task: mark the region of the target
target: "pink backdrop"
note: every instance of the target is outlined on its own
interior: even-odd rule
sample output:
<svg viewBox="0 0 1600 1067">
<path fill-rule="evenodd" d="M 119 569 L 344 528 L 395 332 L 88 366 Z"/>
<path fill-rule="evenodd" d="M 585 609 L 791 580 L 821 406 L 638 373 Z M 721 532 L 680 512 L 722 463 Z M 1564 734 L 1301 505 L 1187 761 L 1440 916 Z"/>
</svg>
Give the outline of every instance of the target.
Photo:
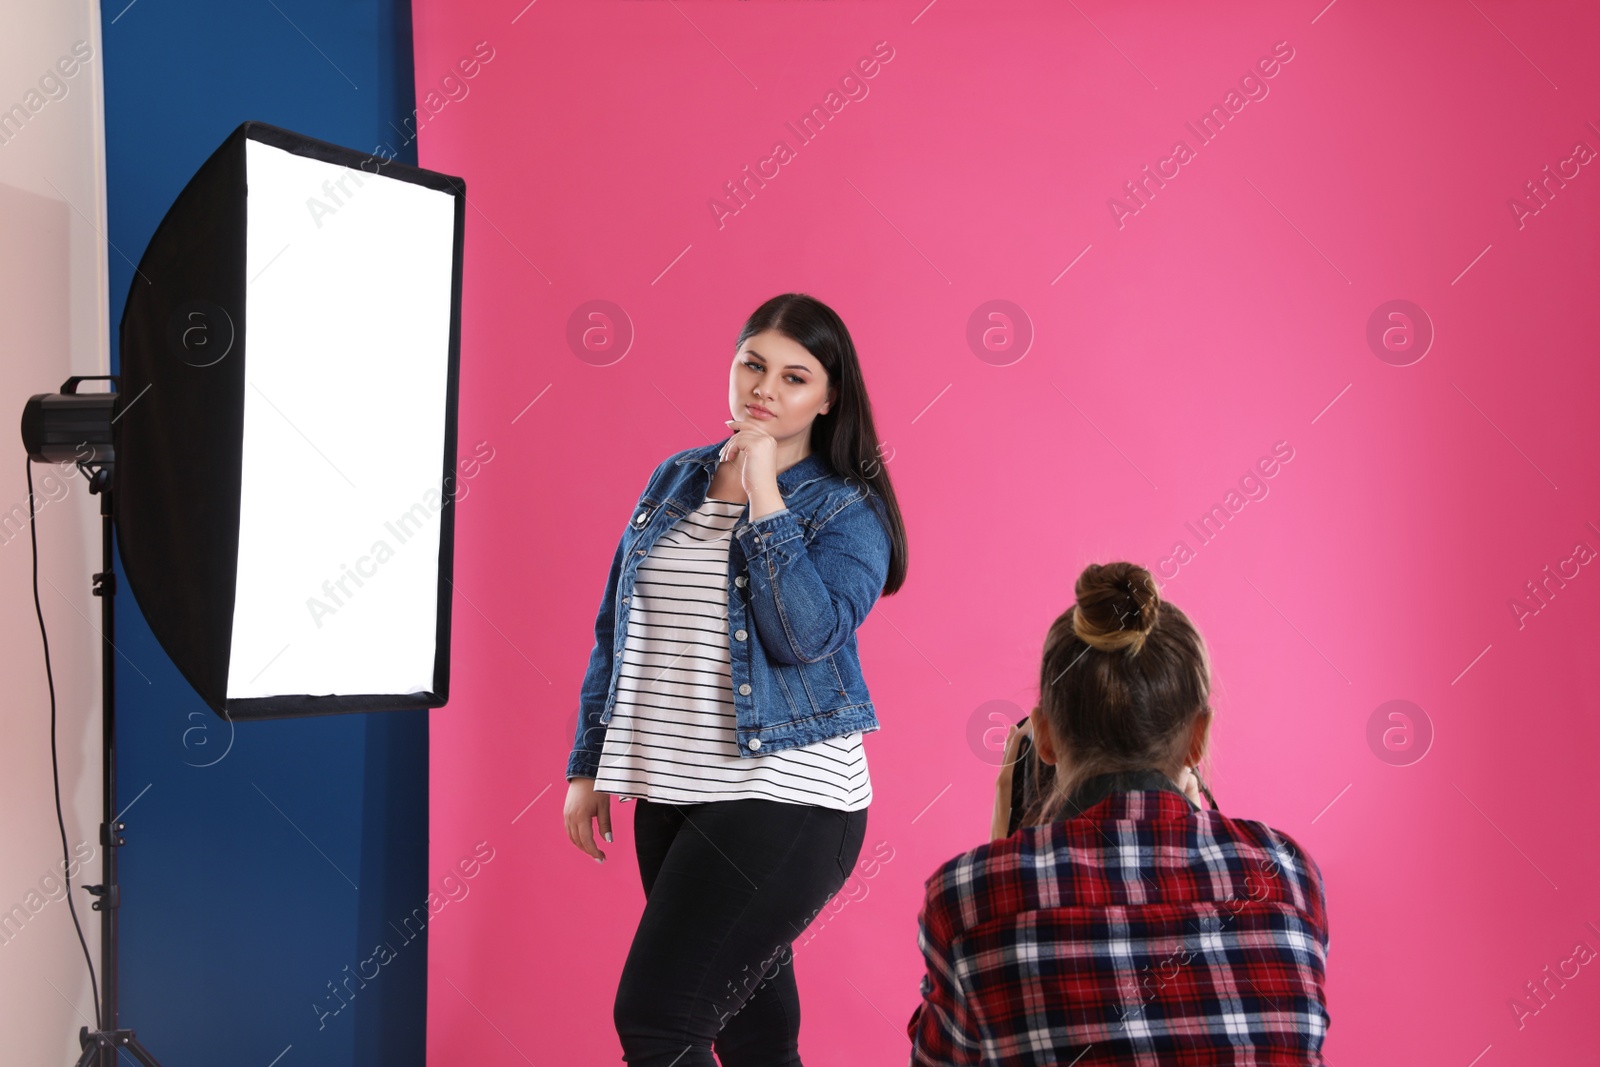
<svg viewBox="0 0 1600 1067">
<path fill-rule="evenodd" d="M 1216 677 L 1215 790 L 1224 810 L 1288 830 L 1320 861 L 1330 901 L 1330 1059 L 1380 1065 L 1592 1062 L 1600 991 L 1600 866 L 1593 843 L 1600 526 L 1594 411 L 1600 124 L 1600 11 L 1550 3 L 1121 4 L 959 0 L 831 3 L 416 0 L 421 162 L 469 180 L 461 453 L 484 441 L 458 514 L 453 702 L 433 715 L 431 865 L 444 897 L 430 935 L 430 1064 L 620 1063 L 610 1012 L 617 978 L 642 906 L 628 805 L 612 804 L 618 837 L 602 867 L 568 844 L 560 816 L 580 682 L 610 553 L 647 475 L 671 451 L 722 438 L 732 341 L 745 315 L 775 292 L 807 290 L 838 309 L 858 344 L 909 531 L 910 580 L 863 624 L 859 646 L 883 727 L 867 741 L 875 789 L 862 865 L 796 951 L 808 1063 L 903 1064 L 921 968 L 914 917 L 932 867 L 986 837 L 1002 723 L 1033 705 L 1041 639 L 1084 563 L 1127 557 L 1155 568 L 1210 641 Z M 810 142 L 790 128 L 815 105 L 838 109 Z M 1275 448 L 1291 457 L 1263 480 L 1246 477 Z M 1208 142 L 1194 131 L 1214 106 L 1229 120 Z M 1195 532 L 1214 504 L 1228 520 L 1209 540 Z M 572 326 L 597 307 L 610 327 L 584 334 Z M 878 48 L 874 77 L 847 79 Z"/>
</svg>

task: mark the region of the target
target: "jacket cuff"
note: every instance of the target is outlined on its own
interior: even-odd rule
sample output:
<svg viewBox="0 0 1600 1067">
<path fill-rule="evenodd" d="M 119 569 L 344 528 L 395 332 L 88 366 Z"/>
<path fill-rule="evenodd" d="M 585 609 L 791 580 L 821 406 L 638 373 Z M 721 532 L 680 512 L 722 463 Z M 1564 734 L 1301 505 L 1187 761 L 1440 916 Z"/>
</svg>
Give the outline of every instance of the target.
<svg viewBox="0 0 1600 1067">
<path fill-rule="evenodd" d="M 599 754 L 580 749 L 573 751 L 570 755 L 565 774 L 568 781 L 575 777 L 598 778 Z"/>
<path fill-rule="evenodd" d="M 748 559 L 755 559 L 771 549 L 803 535 L 797 519 L 786 506 L 783 510 L 751 521 L 735 529 L 735 536 L 743 548 Z"/>
</svg>

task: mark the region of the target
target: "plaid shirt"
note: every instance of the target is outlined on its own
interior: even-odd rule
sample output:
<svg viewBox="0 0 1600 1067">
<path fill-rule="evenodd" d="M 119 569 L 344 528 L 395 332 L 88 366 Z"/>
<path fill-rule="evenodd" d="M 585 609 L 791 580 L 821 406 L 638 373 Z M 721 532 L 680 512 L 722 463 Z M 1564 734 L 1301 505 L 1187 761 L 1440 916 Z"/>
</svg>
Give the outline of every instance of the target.
<svg viewBox="0 0 1600 1067">
<path fill-rule="evenodd" d="M 1324 1064 L 1320 1050 L 1329 1021 L 1323 994 L 1327 930 L 1320 870 L 1294 840 L 1263 825 L 1196 808 L 1166 777 L 1150 771 L 1091 779 L 1074 800 L 1113 790 L 1075 817 L 1026 828 L 952 858 L 928 878 L 918 937 L 927 965 L 920 1002 L 908 1024 L 912 1067 L 967 1065 L 1086 1067 L 1106 1065 Z"/>
</svg>

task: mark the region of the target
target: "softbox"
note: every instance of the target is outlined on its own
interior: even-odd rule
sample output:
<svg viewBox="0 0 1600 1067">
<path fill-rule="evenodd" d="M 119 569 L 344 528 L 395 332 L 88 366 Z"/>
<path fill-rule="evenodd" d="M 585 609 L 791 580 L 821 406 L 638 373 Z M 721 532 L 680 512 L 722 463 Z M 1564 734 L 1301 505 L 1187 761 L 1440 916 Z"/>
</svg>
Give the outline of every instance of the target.
<svg viewBox="0 0 1600 1067">
<path fill-rule="evenodd" d="M 120 327 L 121 385 L 113 429 L 115 529 L 125 574 L 152 631 L 186 679 L 216 713 L 234 720 L 441 706 L 448 698 L 461 284 L 465 184 L 461 179 L 378 158 L 254 121 L 239 126 L 188 182 L 150 240 L 132 282 Z"/>
</svg>

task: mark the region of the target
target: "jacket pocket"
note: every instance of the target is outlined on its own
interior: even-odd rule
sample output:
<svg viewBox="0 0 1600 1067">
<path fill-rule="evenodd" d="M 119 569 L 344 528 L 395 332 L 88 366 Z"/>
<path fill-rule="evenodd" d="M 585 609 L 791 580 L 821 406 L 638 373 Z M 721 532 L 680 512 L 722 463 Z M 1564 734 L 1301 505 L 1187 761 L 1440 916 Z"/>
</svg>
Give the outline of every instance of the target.
<svg viewBox="0 0 1600 1067">
<path fill-rule="evenodd" d="M 658 501 L 651 496 L 642 496 L 639 501 L 630 520 L 628 529 L 632 533 L 636 533 L 647 527 L 656 510 L 660 506 Z"/>
</svg>

